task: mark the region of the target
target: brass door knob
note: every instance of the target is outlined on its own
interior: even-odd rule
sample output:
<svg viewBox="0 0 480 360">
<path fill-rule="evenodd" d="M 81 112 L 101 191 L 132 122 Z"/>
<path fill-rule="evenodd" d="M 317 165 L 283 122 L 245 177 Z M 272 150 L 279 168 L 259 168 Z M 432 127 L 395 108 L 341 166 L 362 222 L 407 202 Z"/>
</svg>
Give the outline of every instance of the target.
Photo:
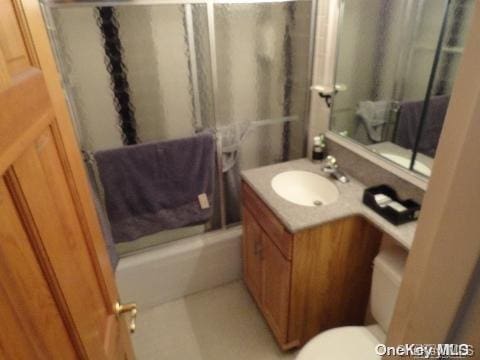
<svg viewBox="0 0 480 360">
<path fill-rule="evenodd" d="M 121 304 L 117 301 L 114 306 L 114 311 L 118 318 L 119 317 L 124 313 L 130 313 L 130 320 L 129 329 L 131 333 L 134 333 L 136 329 L 136 323 L 137 307 L 136 303 L 131 303 Z"/>
</svg>

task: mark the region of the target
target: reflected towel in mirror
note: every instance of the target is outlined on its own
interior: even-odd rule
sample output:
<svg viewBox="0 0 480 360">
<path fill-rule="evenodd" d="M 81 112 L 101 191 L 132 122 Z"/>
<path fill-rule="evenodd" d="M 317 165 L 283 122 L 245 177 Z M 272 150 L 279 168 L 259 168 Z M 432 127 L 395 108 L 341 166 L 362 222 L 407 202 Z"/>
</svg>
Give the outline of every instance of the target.
<svg viewBox="0 0 480 360">
<path fill-rule="evenodd" d="M 388 116 L 390 107 L 390 102 L 386 101 L 360 101 L 356 112 L 357 120 L 357 128 L 359 123 L 365 127 L 369 140 L 373 142 L 379 142 L 383 141 L 382 136 L 384 126 L 388 120 Z"/>
<path fill-rule="evenodd" d="M 450 97 L 449 95 L 433 96 L 429 101 L 428 108 L 423 129 L 418 147 L 418 151 L 431 157 L 434 157 L 442 129 L 448 106 Z M 400 103 L 400 111 L 395 139 L 395 143 L 407 149 L 413 149 L 416 140 L 417 134 L 421 120 L 422 113 L 425 101 L 410 101 Z"/>
</svg>

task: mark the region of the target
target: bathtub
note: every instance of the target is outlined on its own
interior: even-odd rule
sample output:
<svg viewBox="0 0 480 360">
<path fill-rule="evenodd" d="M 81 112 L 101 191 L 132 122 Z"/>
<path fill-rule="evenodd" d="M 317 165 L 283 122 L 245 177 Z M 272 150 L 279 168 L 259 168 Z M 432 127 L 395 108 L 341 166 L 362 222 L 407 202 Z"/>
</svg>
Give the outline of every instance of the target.
<svg viewBox="0 0 480 360">
<path fill-rule="evenodd" d="M 241 225 L 228 229 L 202 234 L 160 245 L 142 252 L 121 258 L 116 271 L 116 275 L 121 301 L 126 302 L 134 301 L 140 309 L 146 309 L 200 291 L 215 287 L 241 278 Z"/>
</svg>

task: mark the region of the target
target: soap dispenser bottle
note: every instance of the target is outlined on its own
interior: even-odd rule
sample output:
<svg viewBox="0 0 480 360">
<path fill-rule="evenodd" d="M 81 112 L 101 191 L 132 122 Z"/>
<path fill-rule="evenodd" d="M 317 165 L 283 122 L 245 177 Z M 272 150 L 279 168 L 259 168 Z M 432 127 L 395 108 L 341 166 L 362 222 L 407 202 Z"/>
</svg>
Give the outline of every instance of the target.
<svg viewBox="0 0 480 360">
<path fill-rule="evenodd" d="M 326 155 L 326 149 L 325 138 L 324 134 L 319 134 L 313 138 L 312 160 L 312 161 L 317 162 L 321 161 L 321 160 L 325 159 Z"/>
</svg>

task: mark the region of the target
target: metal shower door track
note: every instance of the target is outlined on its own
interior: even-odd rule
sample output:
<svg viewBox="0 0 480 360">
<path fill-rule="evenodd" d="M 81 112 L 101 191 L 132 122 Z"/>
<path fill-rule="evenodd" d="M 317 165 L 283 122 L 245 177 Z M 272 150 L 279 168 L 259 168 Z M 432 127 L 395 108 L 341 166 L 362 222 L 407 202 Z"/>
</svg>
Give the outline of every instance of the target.
<svg viewBox="0 0 480 360">
<path fill-rule="evenodd" d="M 49 7 L 77 7 L 81 6 L 94 7 L 99 6 L 103 7 L 114 6 L 125 6 L 148 5 L 166 5 L 171 4 L 175 5 L 182 4 L 210 4 L 208 3 L 217 4 L 249 4 L 272 3 L 301 2 L 311 2 L 311 0 L 110 0 L 106 1 L 96 0 L 40 0 L 41 3 Z"/>
</svg>

